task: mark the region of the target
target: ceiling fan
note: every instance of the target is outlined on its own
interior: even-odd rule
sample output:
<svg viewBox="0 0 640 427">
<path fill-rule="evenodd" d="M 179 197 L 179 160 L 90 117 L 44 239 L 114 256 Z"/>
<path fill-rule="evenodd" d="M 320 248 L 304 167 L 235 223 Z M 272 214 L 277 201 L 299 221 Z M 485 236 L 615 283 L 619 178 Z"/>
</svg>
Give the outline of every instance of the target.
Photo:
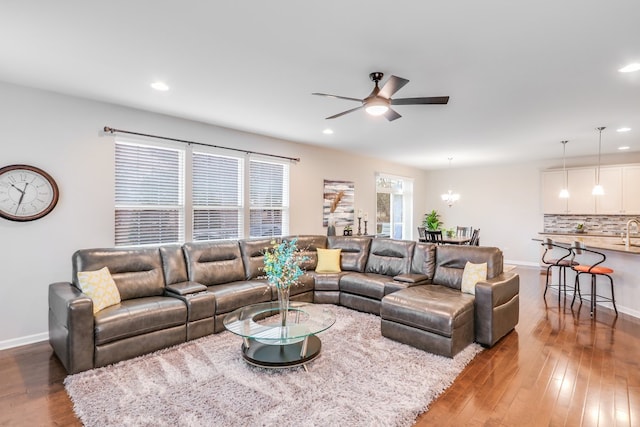
<svg viewBox="0 0 640 427">
<path fill-rule="evenodd" d="M 390 122 L 397 119 L 402 116 L 390 107 L 393 105 L 441 104 L 447 104 L 450 96 L 430 97 L 404 98 L 391 99 L 392 96 L 409 82 L 409 80 L 392 75 L 380 89 L 378 83 L 382 79 L 384 74 L 381 72 L 374 72 L 369 74 L 369 78 L 376 84 L 373 90 L 366 98 L 361 99 L 328 94 L 320 93 L 314 93 L 311 95 L 316 95 L 361 102 L 361 106 L 333 115 L 325 119 L 334 119 L 363 108 L 368 113 L 375 116 L 384 115 Z"/>
</svg>

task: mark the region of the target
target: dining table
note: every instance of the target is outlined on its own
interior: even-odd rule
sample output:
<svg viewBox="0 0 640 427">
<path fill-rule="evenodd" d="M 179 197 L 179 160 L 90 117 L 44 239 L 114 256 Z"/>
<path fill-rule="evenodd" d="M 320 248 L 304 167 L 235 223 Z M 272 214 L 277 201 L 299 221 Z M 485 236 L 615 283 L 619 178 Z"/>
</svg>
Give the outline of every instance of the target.
<svg viewBox="0 0 640 427">
<path fill-rule="evenodd" d="M 461 245 L 470 243 L 471 237 L 459 236 L 446 237 L 444 234 L 442 237 L 442 243 L 445 244 Z"/>
</svg>

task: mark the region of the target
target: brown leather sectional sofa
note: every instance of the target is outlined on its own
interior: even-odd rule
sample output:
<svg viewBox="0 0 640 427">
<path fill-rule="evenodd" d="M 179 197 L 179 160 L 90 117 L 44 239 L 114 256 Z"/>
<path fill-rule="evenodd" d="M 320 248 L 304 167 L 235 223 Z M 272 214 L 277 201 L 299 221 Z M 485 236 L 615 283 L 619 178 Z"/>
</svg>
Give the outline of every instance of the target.
<svg viewBox="0 0 640 427">
<path fill-rule="evenodd" d="M 262 255 L 272 239 L 198 242 L 149 248 L 80 249 L 72 257 L 73 281 L 53 283 L 49 288 L 49 343 L 70 374 L 106 365 L 224 330 L 223 319 L 226 314 L 248 304 L 277 300 L 276 290 L 261 277 Z M 381 331 L 384 336 L 435 353 L 451 357 L 474 341 L 490 347 L 515 327 L 519 314 L 519 278 L 517 273 L 503 273 L 502 252 L 496 247 L 442 246 L 397 240 L 315 235 L 295 237 L 309 258 L 305 266 L 307 273 L 291 292 L 291 300 L 336 304 L 381 316 Z M 122 302 L 93 314 L 93 302 L 78 287 L 77 272 L 96 270 L 107 266 L 121 294 Z M 467 260 L 474 263 L 488 262 L 488 280 L 477 284 L 475 296 L 460 292 L 462 273 Z M 317 248 L 341 248 L 341 273 L 316 273 Z"/>
</svg>

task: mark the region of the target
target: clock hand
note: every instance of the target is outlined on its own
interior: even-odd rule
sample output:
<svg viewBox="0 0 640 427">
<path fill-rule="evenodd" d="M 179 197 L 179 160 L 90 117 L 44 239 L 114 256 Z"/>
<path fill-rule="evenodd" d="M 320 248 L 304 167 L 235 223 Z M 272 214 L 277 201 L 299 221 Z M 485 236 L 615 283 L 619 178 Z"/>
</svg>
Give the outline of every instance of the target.
<svg viewBox="0 0 640 427">
<path fill-rule="evenodd" d="M 21 190 L 13 184 L 11 183 L 10 185 L 18 191 L 24 195 L 24 193 L 26 189 L 26 184 L 25 186 L 25 190 Z M 26 183 L 27 185 L 29 184 L 27 183 Z"/>
<path fill-rule="evenodd" d="M 22 193 L 20 197 L 18 202 L 18 206 L 16 208 L 16 215 L 17 213 L 19 208 L 24 198 L 28 184 L 29 183 L 25 183 L 25 187 L 24 188 L 21 192 Z M 17 187 L 14 188 L 18 189 L 20 191 Z"/>
</svg>

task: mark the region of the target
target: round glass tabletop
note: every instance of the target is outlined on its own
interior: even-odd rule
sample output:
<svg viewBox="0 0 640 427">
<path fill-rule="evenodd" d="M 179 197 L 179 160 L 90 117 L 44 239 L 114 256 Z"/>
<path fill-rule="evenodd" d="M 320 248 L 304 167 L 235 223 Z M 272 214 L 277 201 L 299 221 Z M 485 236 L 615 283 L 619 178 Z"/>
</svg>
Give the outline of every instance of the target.
<svg viewBox="0 0 640 427">
<path fill-rule="evenodd" d="M 237 335 L 269 345 L 284 345 L 299 342 L 310 336 L 321 332 L 332 326 L 336 319 L 334 307 L 330 305 L 317 304 L 291 301 L 288 310 L 286 325 L 282 325 L 278 301 L 246 306 L 229 313 L 224 319 L 223 323 L 226 329 Z"/>
</svg>

